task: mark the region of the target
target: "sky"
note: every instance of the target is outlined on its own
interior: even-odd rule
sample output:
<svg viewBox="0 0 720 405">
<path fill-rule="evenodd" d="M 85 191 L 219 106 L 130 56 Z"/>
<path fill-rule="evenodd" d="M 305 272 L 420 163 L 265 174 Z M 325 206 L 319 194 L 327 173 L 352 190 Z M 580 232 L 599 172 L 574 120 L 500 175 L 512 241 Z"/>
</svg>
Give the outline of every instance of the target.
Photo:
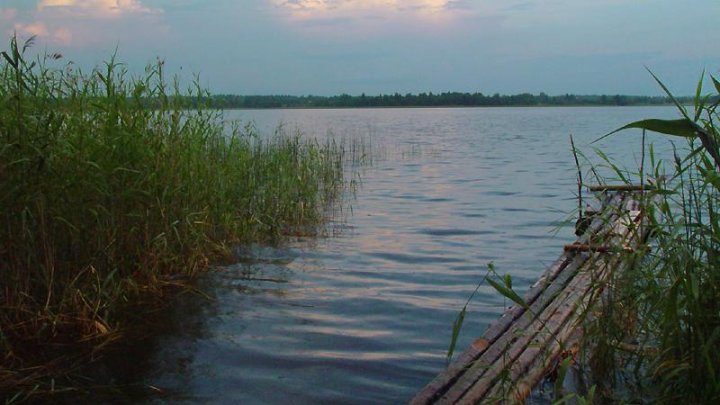
<svg viewBox="0 0 720 405">
<path fill-rule="evenodd" d="M 215 94 L 274 94 L 307 95 L 415 93 L 453 91 L 510 94 L 524 93 L 661 95 L 661 91 L 646 69 L 652 70 L 678 95 L 691 95 L 703 71 L 720 77 L 720 0 L 241 0 L 0 0 L 0 32 L 6 37 L 0 48 L 4 50 L 15 32 L 21 40 L 37 35 L 34 51 L 63 54 L 62 64 L 71 62 L 87 69 L 102 64 L 114 53 L 132 71 L 141 72 L 146 65 L 160 59 L 171 72 L 191 79 L 198 74 L 202 85 Z"/>
</svg>

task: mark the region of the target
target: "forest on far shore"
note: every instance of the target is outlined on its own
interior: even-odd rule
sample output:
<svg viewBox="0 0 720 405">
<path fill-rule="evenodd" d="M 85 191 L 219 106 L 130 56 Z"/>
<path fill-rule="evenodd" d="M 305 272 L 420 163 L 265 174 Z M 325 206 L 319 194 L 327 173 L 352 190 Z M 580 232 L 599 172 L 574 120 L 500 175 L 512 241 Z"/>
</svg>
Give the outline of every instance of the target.
<svg viewBox="0 0 720 405">
<path fill-rule="evenodd" d="M 622 106 L 645 105 L 666 105 L 672 103 L 668 97 L 654 96 L 608 95 L 576 95 L 570 94 L 550 96 L 544 93 L 536 94 L 525 93 L 514 95 L 486 95 L 479 93 L 445 92 L 436 94 L 431 93 L 407 94 L 403 95 L 398 93 L 368 96 L 364 94 L 356 96 L 346 94 L 330 96 L 257 95 L 212 95 L 208 101 L 211 107 L 223 109 L 242 108 L 354 108 L 381 107 L 480 107 L 503 106 Z M 680 102 L 690 102 L 691 98 L 681 97 Z"/>
</svg>

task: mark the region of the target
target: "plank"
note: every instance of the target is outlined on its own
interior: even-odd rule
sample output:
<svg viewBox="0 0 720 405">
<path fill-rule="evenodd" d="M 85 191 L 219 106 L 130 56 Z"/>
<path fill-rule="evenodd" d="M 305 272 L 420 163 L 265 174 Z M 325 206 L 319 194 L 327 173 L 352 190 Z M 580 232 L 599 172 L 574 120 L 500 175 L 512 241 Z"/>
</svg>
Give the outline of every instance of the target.
<svg viewBox="0 0 720 405">
<path fill-rule="evenodd" d="M 588 262 L 589 266 L 573 281 L 579 280 L 575 286 L 576 298 L 569 293 L 558 311 L 545 321 L 542 327 L 547 332 L 543 339 L 537 339 L 539 332 L 535 334 L 534 344 L 521 348 L 522 354 L 518 356 L 511 354 L 514 361 L 510 363 L 508 380 L 515 382 L 509 391 L 501 384 L 496 384 L 484 392 L 481 387 L 475 387 L 459 402 L 464 403 L 476 403 L 482 400 L 492 400 L 496 397 L 518 402 L 524 400 L 556 361 L 562 352 L 567 348 L 566 344 L 576 330 L 578 320 L 582 311 L 594 301 L 596 295 L 604 289 L 602 283 L 598 290 L 596 282 L 606 283 L 613 272 L 622 271 L 626 264 L 619 256 L 596 255 L 596 263 Z M 635 232 L 635 228 L 627 227 L 627 232 L 620 235 L 614 235 L 615 242 L 630 242 L 636 244 L 640 242 L 639 234 Z M 618 221 L 628 220 L 633 223 L 639 222 L 642 218 L 638 212 L 632 212 L 626 217 L 620 217 Z"/>
<path fill-rule="evenodd" d="M 542 295 L 529 306 L 529 310 L 523 310 L 521 316 L 512 324 L 512 328 L 505 328 L 500 336 L 496 338 L 491 347 L 486 350 L 447 391 L 440 399 L 439 403 L 455 403 L 473 386 L 479 384 L 483 386 L 493 381 L 502 370 L 498 366 L 507 349 L 514 343 L 526 344 L 532 336 L 517 336 L 515 331 L 521 331 L 531 327 L 536 320 L 537 315 L 542 313 L 548 306 L 552 306 L 557 295 L 562 293 L 568 283 L 576 276 L 578 269 L 587 261 L 587 256 L 581 255 L 576 255 L 573 261 L 557 279 L 544 290 Z M 496 325 L 491 326 L 490 331 L 495 332 Z"/>
<path fill-rule="evenodd" d="M 592 276 L 586 271 L 576 275 L 569 284 L 560 289 L 559 294 L 553 298 L 549 305 L 536 315 L 531 324 L 517 328 L 521 334 L 514 339 L 507 348 L 497 348 L 505 351 L 498 358 L 494 359 L 490 368 L 482 378 L 470 386 L 468 390 L 461 397 L 453 399 L 453 403 L 474 403 L 485 397 L 495 384 L 508 366 L 522 367 L 537 356 L 542 347 L 548 345 L 561 325 L 568 321 L 573 307 L 584 288 L 590 284 Z"/>
<path fill-rule="evenodd" d="M 532 390 L 542 379 L 546 375 L 552 370 L 563 352 L 572 346 L 578 344 L 578 326 L 577 321 L 585 308 L 587 308 L 595 299 L 596 295 L 594 289 L 588 289 L 580 304 L 575 306 L 573 318 L 574 322 L 566 323 L 558 332 L 555 339 L 551 341 L 542 354 L 541 354 L 534 359 L 533 363 L 529 365 L 526 372 L 522 374 L 512 374 L 511 377 L 516 382 L 512 394 L 509 398 L 513 401 L 523 401 L 530 394 Z M 620 271 L 624 269 L 624 264 L 617 259 L 605 266 L 608 273 Z M 491 395 L 496 394 L 496 392 L 492 392 Z"/>
<path fill-rule="evenodd" d="M 580 307 L 579 300 L 586 296 L 592 284 L 593 276 L 587 272 L 581 272 L 574 280 L 575 282 L 564 291 L 562 296 L 555 300 L 552 308 L 540 315 L 542 322 L 535 322 L 530 329 L 524 331 L 526 338 L 517 341 L 507 355 L 507 363 L 502 365 L 507 373 L 507 381 L 513 382 L 512 386 L 523 376 L 532 373 L 541 377 L 545 367 L 539 369 L 532 366 L 539 360 L 553 358 L 561 352 L 566 338 L 575 326 L 577 312 Z M 491 399 L 501 393 L 506 395 L 513 390 L 503 391 L 503 382 L 496 379 L 488 384 L 478 384 L 472 387 L 458 402 L 471 404 L 487 399 Z M 515 390 L 515 399 L 521 399 L 523 394 L 529 390 Z"/>
<path fill-rule="evenodd" d="M 637 201 L 626 197 L 629 193 L 606 193 L 602 202 L 603 208 L 599 215 L 595 215 L 587 231 L 572 245 L 567 245 L 560 256 L 529 289 L 524 298 L 530 309 L 515 305 L 506 310 L 500 318 L 444 371 L 435 378 L 411 400 L 410 404 L 449 403 L 476 403 L 492 395 L 512 393 L 515 399 L 526 396 L 560 354 L 569 337 L 575 333 L 578 311 L 594 300 L 596 295 L 592 287 L 599 280 L 604 280 L 611 271 L 611 266 L 616 266 L 613 252 L 633 249 L 639 240 L 636 236 L 641 227 L 637 225 L 640 214 Z M 512 391 L 504 390 L 498 382 L 503 374 L 518 383 Z M 617 241 L 621 241 L 618 249 Z"/>
<path fill-rule="evenodd" d="M 457 377 L 453 383 L 443 395 L 434 395 L 430 397 L 439 399 L 439 403 L 452 403 L 458 400 L 463 394 L 467 390 L 481 378 L 491 364 L 501 357 L 503 347 L 515 340 L 515 336 L 510 331 L 510 327 L 521 330 L 528 327 L 534 320 L 533 315 L 522 317 L 525 313 L 525 308 L 518 306 L 513 306 L 499 321 L 490 326 L 483 336 L 490 344 L 480 353 L 474 353 L 473 364 L 468 364 L 467 359 L 463 359 L 463 363 L 459 368 L 464 371 L 463 375 Z M 554 266 L 550 268 L 551 279 L 549 283 L 536 283 L 526 295 L 525 299 L 529 306 L 532 314 L 540 313 L 548 304 L 554 296 L 560 292 L 583 264 L 589 256 L 563 254 Z M 607 224 L 617 220 L 618 216 L 617 210 L 606 210 L 607 215 L 596 218 L 591 226 L 595 236 L 607 233 Z M 624 201 L 623 196 L 613 197 L 614 204 L 620 204 Z M 589 233 L 583 236 L 580 240 L 586 241 L 593 235 Z M 541 293 L 546 299 L 537 301 Z M 562 270 L 555 272 L 556 268 Z M 533 299 L 528 301 L 528 296 Z"/>
<path fill-rule="evenodd" d="M 592 185 L 588 186 L 588 189 L 593 192 L 616 191 L 626 192 L 637 191 L 650 190 L 654 188 L 655 186 L 651 184 L 644 184 L 646 185 L 638 184 L 619 184 L 615 185 L 601 184 L 596 185 Z"/>
</svg>

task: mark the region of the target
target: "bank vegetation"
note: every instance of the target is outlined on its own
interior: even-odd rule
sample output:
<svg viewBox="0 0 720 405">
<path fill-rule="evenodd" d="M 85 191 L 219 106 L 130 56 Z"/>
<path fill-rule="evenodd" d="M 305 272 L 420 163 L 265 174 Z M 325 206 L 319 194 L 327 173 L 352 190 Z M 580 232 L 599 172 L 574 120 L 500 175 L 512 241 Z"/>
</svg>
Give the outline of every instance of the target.
<svg viewBox="0 0 720 405">
<path fill-rule="evenodd" d="M 0 398 L 13 402 L 74 389 L 76 368 L 98 356 L 135 326 L 127 321 L 163 303 L 167 295 L 190 284 L 193 277 L 214 263 L 232 259 L 232 245 L 251 241 L 274 242 L 289 234 L 313 234 L 321 230 L 327 208 L 342 194 L 344 147 L 336 141 L 307 140 L 296 134 L 258 135 L 250 125 L 226 124 L 220 111 L 209 108 L 210 95 L 195 84 L 180 90 L 178 81 L 165 78 L 162 62 L 147 67 L 142 76 L 130 76 L 127 67 L 113 58 L 96 69 L 82 71 L 56 54 L 33 59 L 26 56 L 33 40 L 21 44 L 14 37 L 0 58 Z M 187 109 L 187 98 L 194 99 L 194 109 Z"/>
</svg>

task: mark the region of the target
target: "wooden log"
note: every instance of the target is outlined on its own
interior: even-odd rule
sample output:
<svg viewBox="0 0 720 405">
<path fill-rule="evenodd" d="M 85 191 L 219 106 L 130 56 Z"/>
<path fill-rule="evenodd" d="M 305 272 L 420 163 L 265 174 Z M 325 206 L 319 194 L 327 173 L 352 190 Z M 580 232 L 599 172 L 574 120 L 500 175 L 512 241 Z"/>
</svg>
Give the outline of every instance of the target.
<svg viewBox="0 0 720 405">
<path fill-rule="evenodd" d="M 500 318 L 488 327 L 482 337 L 478 339 L 452 363 L 417 394 L 409 403 L 414 405 L 434 403 L 442 396 L 444 392 L 462 376 L 484 352 L 488 347 L 496 342 L 525 312 L 525 308 L 515 305 L 506 310 Z M 555 282 L 559 274 L 566 270 L 567 266 L 577 260 L 582 261 L 587 260 L 587 256 L 578 256 L 562 254 L 554 263 L 531 287 L 524 296 L 525 303 L 532 305 L 551 283 Z M 579 241 L 588 242 L 592 233 L 598 234 L 607 223 L 617 220 L 617 212 L 613 210 L 604 210 L 602 215 L 596 216 L 590 227 L 591 232 L 578 239 Z M 624 200 L 623 194 L 607 197 L 604 204 L 621 204 Z M 577 262 L 571 271 L 574 272 L 583 263 Z"/>
<path fill-rule="evenodd" d="M 484 334 L 482 338 L 476 340 L 472 346 L 460 355 L 446 370 L 441 373 L 411 400 L 410 404 L 428 404 L 434 402 L 463 376 L 463 375 L 484 352 L 502 336 L 525 311 L 525 307 L 513 306 L 506 311 L 497 322 L 493 323 Z M 551 283 L 555 282 L 558 275 L 565 270 L 575 260 L 585 261 L 587 257 L 572 258 L 564 254 L 558 259 L 528 291 L 524 297 L 527 304 L 532 305 Z M 605 225 L 617 218 L 616 210 L 604 210 L 602 214 L 595 217 L 590 226 L 590 232 L 582 236 L 579 241 L 588 242 L 592 234 L 600 232 Z M 603 202 L 603 206 L 612 205 L 620 205 L 624 199 L 624 195 L 607 196 Z M 570 269 L 573 273 L 583 263 L 577 262 L 575 269 Z"/>
<path fill-rule="evenodd" d="M 603 292 L 594 290 L 594 282 L 588 285 L 588 289 L 580 304 L 575 307 L 575 313 L 573 317 L 575 322 L 564 325 L 559 331 L 557 336 L 546 349 L 544 354 L 537 357 L 533 363 L 528 368 L 528 372 L 523 375 L 518 375 L 516 380 L 516 385 L 512 398 L 514 401 L 521 402 L 529 395 L 531 391 L 541 380 L 546 375 L 554 368 L 554 364 L 563 352 L 565 350 L 572 345 L 577 345 L 579 338 L 577 332 L 577 320 L 579 320 L 583 310 L 589 306 L 594 301 L 597 294 Z M 608 279 L 611 273 L 624 270 L 623 262 L 618 259 L 607 263 L 604 267 L 604 278 Z"/>
<path fill-rule="evenodd" d="M 589 191 L 594 192 L 617 191 L 624 192 L 639 191 L 650 190 L 655 188 L 655 186 L 651 184 L 618 184 L 614 185 L 604 184 L 600 184 L 598 185 L 592 185 L 588 186 Z"/>
<path fill-rule="evenodd" d="M 463 375 L 484 352 L 492 344 L 510 328 L 525 311 L 521 306 L 510 306 L 497 321 L 490 325 L 481 338 L 477 339 L 473 344 L 411 400 L 410 404 L 416 405 L 433 403 L 453 384 Z M 561 256 L 535 284 L 529 289 L 524 298 L 528 303 L 535 302 L 548 285 L 576 259 L 566 256 Z"/>
<path fill-rule="evenodd" d="M 564 245 L 564 251 L 569 252 L 593 252 L 606 253 L 610 251 L 610 247 L 608 245 L 586 244 L 576 243 L 568 244 Z"/>
<path fill-rule="evenodd" d="M 575 329 L 578 309 L 595 300 L 594 286 L 599 282 L 602 288 L 609 271 L 607 263 L 616 259 L 615 255 L 608 256 L 599 252 L 618 250 L 612 246 L 620 242 L 621 250 L 628 250 L 641 239 L 636 237 L 641 227 L 636 225 L 640 216 L 636 200 L 626 198 L 628 193 L 606 193 L 603 202 L 603 211 L 594 218 L 587 232 L 565 250 L 561 256 L 525 294 L 525 300 L 531 310 L 516 305 L 505 311 L 501 318 L 490 326 L 482 336 L 452 364 L 429 384 L 412 400 L 410 404 L 447 403 L 474 403 L 481 400 L 489 400 L 488 396 L 502 393 L 497 379 L 509 372 L 512 380 L 519 383 L 513 391 L 513 398 L 521 398 L 528 393 L 559 355 L 566 339 Z M 632 210 L 629 214 L 620 211 Z"/>
<path fill-rule="evenodd" d="M 508 349 L 516 344 L 526 345 L 534 335 L 518 336 L 514 331 L 523 331 L 531 327 L 537 316 L 551 306 L 551 311 L 557 304 L 556 296 L 562 294 L 568 284 L 575 276 L 578 270 L 587 260 L 587 256 L 577 256 L 573 261 L 556 279 L 553 283 L 547 286 L 542 295 L 531 304 L 528 310 L 523 309 L 520 317 L 512 323 L 512 328 L 505 328 L 502 333 L 492 344 L 440 398 L 439 403 L 457 403 L 467 391 L 474 387 L 485 388 L 491 384 L 503 369 L 502 360 Z M 488 330 L 494 330 L 495 324 Z"/>
<path fill-rule="evenodd" d="M 515 363 L 519 367 L 511 367 L 509 379 L 516 382 L 510 395 L 499 387 L 494 387 L 492 391 L 486 394 L 486 399 L 502 394 L 504 399 L 509 399 L 516 402 L 522 402 L 529 395 L 531 391 L 552 368 L 574 334 L 579 320 L 583 310 L 595 301 L 595 297 L 602 292 L 614 272 L 623 271 L 627 263 L 618 257 L 610 258 L 603 255 L 604 263 L 599 264 L 599 273 L 591 272 L 586 275 L 579 275 L 576 279 L 581 280 L 579 300 L 571 301 L 572 313 L 565 318 L 569 321 L 564 323 L 558 328 L 554 327 L 558 319 L 549 319 L 545 326 L 553 332 L 557 331 L 553 339 L 547 339 L 541 343 L 542 350 L 535 355 L 533 348 L 529 348 Z M 628 233 L 614 238 L 617 243 L 639 243 L 638 234 L 632 229 L 628 229 Z M 643 220 L 641 214 L 631 214 L 630 220 L 634 222 Z M 471 396 L 463 399 L 463 402 L 471 403 L 477 398 Z"/>
<path fill-rule="evenodd" d="M 582 306 L 574 306 L 574 313 L 558 332 L 555 339 L 550 342 L 539 355 L 535 356 L 534 362 L 528 366 L 526 371 L 522 374 L 511 372 L 511 377 L 515 382 L 510 393 L 505 392 L 504 398 L 510 399 L 513 403 L 524 403 L 525 399 L 529 396 L 534 388 L 542 379 L 546 375 L 553 369 L 555 363 L 564 351 L 572 349 L 570 344 L 578 344 L 577 341 L 570 343 L 570 340 L 576 330 L 577 326 L 576 321 L 582 310 Z M 496 387 L 489 394 L 490 397 L 501 394 L 500 387 Z"/>
<path fill-rule="evenodd" d="M 616 247 L 606 244 L 602 245 L 594 244 L 590 244 L 575 243 L 564 245 L 564 251 L 569 252 L 596 252 L 601 253 L 620 252 L 631 253 L 636 250 L 628 246 L 620 246 Z"/>
<path fill-rule="evenodd" d="M 559 305 L 556 312 L 549 315 L 538 334 L 542 338 L 535 338 L 534 344 L 525 348 L 520 356 L 509 367 L 508 379 L 513 382 L 511 390 L 504 389 L 496 384 L 486 393 L 475 395 L 471 392 L 463 399 L 463 403 L 474 403 L 484 398 L 492 398 L 503 393 L 503 398 L 519 402 L 523 401 L 542 378 L 550 369 L 562 352 L 568 348 L 567 343 L 575 330 L 579 318 L 582 312 L 587 306 L 593 293 L 594 284 L 593 279 L 606 277 L 611 268 L 605 261 L 597 271 L 602 274 L 592 274 L 588 272 L 578 275 L 577 280 L 575 294 L 569 294 L 563 298 L 563 302 Z"/>
<path fill-rule="evenodd" d="M 578 300 L 578 295 L 584 295 L 586 288 L 591 283 L 591 275 L 589 271 L 581 271 L 569 284 L 559 291 L 547 307 L 540 312 L 536 313 L 532 323 L 522 328 L 516 329 L 521 333 L 506 349 L 501 358 L 495 360 L 489 368 L 493 372 L 489 371 L 467 390 L 461 398 L 456 399 L 453 403 L 475 403 L 487 398 L 489 393 L 497 384 L 500 376 L 505 374 L 506 369 L 511 372 L 508 376 L 510 381 L 516 380 L 519 374 L 525 371 L 529 363 L 541 352 L 542 348 L 550 345 L 559 328 L 568 321 L 573 310 Z M 587 266 L 593 266 L 590 260 Z"/>
</svg>

